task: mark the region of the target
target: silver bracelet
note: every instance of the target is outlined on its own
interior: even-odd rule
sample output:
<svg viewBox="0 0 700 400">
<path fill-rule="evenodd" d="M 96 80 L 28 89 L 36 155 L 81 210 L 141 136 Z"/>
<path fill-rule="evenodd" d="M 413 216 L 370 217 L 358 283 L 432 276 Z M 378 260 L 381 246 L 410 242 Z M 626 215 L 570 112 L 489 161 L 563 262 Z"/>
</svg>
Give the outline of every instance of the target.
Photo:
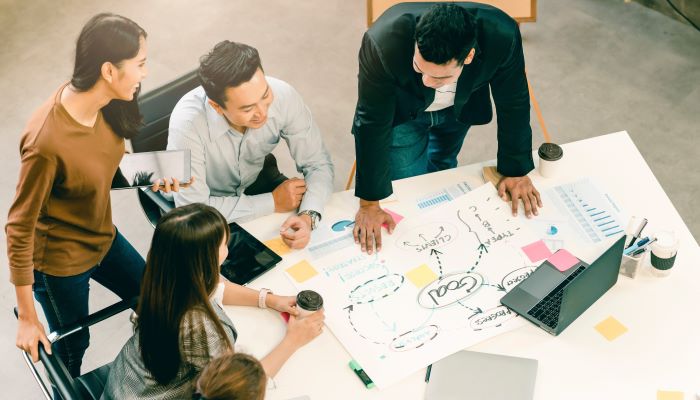
<svg viewBox="0 0 700 400">
<path fill-rule="evenodd" d="M 268 294 L 272 293 L 269 289 L 265 288 L 261 288 L 259 292 L 258 301 L 258 307 L 262 309 L 267 309 L 266 300 Z"/>
</svg>

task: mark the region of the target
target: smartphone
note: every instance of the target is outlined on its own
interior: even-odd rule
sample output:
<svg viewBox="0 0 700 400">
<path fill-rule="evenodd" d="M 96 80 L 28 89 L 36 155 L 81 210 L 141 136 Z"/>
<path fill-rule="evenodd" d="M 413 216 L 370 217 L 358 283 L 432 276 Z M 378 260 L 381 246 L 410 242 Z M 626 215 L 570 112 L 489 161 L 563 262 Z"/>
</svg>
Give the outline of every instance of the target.
<svg viewBox="0 0 700 400">
<path fill-rule="evenodd" d="M 181 183 L 189 183 L 191 178 L 190 149 L 178 150 L 132 153 L 128 153 L 124 155 L 115 174 L 112 184 L 112 189 L 125 189 L 151 186 L 158 180 L 164 178 L 175 178 Z"/>
</svg>

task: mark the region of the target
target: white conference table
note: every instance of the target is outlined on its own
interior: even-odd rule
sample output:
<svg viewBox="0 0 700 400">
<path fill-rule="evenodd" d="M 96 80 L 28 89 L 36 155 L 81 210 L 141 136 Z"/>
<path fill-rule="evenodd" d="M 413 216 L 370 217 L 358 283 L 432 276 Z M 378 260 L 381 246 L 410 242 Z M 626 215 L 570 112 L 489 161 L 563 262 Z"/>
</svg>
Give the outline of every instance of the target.
<svg viewBox="0 0 700 400">
<path fill-rule="evenodd" d="M 611 290 L 593 305 L 559 336 L 555 337 L 530 324 L 472 346 L 469 350 L 538 359 L 539 363 L 534 399 L 616 399 L 657 399 L 657 390 L 685 391 L 685 399 L 692 399 L 700 389 L 700 260 L 698 245 L 626 132 L 619 132 L 564 145 L 563 172 L 557 181 L 543 178 L 535 170 L 529 174 L 538 189 L 587 175 L 605 188 L 628 215 L 644 216 L 650 221 L 644 232 L 673 229 L 680 241 L 679 252 L 671 274 L 665 278 L 653 277 L 646 268 L 633 279 L 622 276 Z M 424 370 L 418 371 L 400 382 L 383 390 L 366 389 L 348 365 L 351 356 L 329 330 L 325 329 L 323 334 L 293 355 L 278 374 L 268 391 L 266 399 L 288 399 L 307 394 L 312 400 L 334 399 L 423 399 L 425 390 Z M 394 182 L 391 209 L 407 217 L 420 214 L 414 202 L 418 197 L 466 180 L 472 187 L 483 182 L 481 167 L 495 164 L 491 161 Z M 246 307 L 227 306 L 226 310 L 239 331 L 238 349 L 262 357 L 280 341 L 285 331 L 285 325 L 277 313 Z M 255 290 L 265 286 L 278 294 L 293 294 L 297 292 L 282 270 L 307 256 L 307 249 L 287 254 L 279 265 L 250 284 Z M 263 241 L 276 237 L 286 214 L 274 214 L 243 224 L 244 228 Z M 612 315 L 630 330 L 613 341 L 607 341 L 593 327 Z M 354 217 L 358 202 L 350 191 L 335 193 L 326 208 L 341 210 Z M 465 396 L 469 393 L 469 377 L 464 377 Z"/>
</svg>

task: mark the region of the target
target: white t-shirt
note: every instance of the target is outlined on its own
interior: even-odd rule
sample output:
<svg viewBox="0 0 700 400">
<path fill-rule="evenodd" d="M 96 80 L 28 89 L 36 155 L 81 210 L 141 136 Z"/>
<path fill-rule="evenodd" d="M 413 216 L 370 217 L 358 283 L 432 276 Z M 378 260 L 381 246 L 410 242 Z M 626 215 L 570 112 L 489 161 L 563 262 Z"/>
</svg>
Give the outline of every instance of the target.
<svg viewBox="0 0 700 400">
<path fill-rule="evenodd" d="M 450 107 L 454 105 L 454 100 L 457 86 L 457 82 L 453 82 L 455 83 L 445 85 L 435 89 L 435 97 L 433 103 L 424 111 L 428 112 L 437 111 Z"/>
</svg>

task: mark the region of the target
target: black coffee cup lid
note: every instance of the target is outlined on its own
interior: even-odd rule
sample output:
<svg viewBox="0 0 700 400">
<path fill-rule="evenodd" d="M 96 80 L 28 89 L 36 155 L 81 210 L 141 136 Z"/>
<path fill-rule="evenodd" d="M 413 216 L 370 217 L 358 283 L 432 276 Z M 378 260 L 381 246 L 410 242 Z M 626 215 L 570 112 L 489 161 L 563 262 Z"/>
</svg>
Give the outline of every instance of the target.
<svg viewBox="0 0 700 400">
<path fill-rule="evenodd" d="M 539 148 L 538 153 L 539 157 L 544 160 L 551 161 L 555 161 L 561 159 L 563 155 L 563 149 L 558 145 L 554 143 L 543 143 Z"/>
<path fill-rule="evenodd" d="M 322 308 L 323 304 L 323 300 L 320 294 L 314 291 L 310 290 L 305 290 L 298 293 L 296 298 L 297 306 L 305 310 L 312 311 L 316 311 Z"/>
</svg>

